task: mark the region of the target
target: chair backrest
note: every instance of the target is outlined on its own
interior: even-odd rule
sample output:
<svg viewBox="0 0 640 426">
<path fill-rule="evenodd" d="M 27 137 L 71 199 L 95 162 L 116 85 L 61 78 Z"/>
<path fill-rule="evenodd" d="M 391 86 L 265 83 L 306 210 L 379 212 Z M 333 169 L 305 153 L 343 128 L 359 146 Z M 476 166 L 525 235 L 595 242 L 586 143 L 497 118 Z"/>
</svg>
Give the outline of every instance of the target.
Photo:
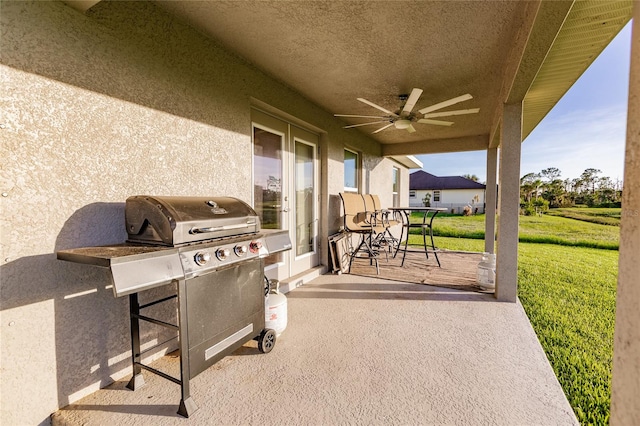
<svg viewBox="0 0 640 426">
<path fill-rule="evenodd" d="M 363 197 L 365 202 L 365 206 L 368 214 L 369 221 L 378 226 L 384 226 L 384 218 L 381 210 L 379 196 L 372 194 L 364 194 Z"/>
<path fill-rule="evenodd" d="M 380 199 L 378 195 L 374 194 L 370 194 L 370 196 L 373 202 L 373 207 L 375 211 L 381 211 L 382 209 Z"/>
<path fill-rule="evenodd" d="M 368 194 L 364 195 L 367 211 L 371 214 L 374 219 L 376 225 L 382 226 L 386 228 L 390 226 L 396 225 L 400 222 L 394 218 L 394 216 L 389 214 L 389 211 L 383 211 L 383 210 L 379 196 L 375 194 Z"/>
<path fill-rule="evenodd" d="M 344 226 L 347 231 L 357 231 L 362 230 L 365 223 L 366 213 L 366 209 L 363 197 L 359 194 L 355 193 L 339 193 L 343 203 L 344 213 Z"/>
<path fill-rule="evenodd" d="M 386 227 L 394 226 L 400 223 L 398 216 L 401 213 L 397 212 L 393 213 L 388 210 L 382 208 L 381 202 L 379 196 L 374 194 L 370 194 L 372 202 L 376 212 L 382 217 L 382 224 Z"/>
<path fill-rule="evenodd" d="M 379 206 L 377 209 L 374 197 L 377 197 L 371 194 L 365 194 L 361 196 L 364 198 L 365 207 L 366 211 L 367 211 L 372 214 L 374 214 L 379 210 Z"/>
</svg>

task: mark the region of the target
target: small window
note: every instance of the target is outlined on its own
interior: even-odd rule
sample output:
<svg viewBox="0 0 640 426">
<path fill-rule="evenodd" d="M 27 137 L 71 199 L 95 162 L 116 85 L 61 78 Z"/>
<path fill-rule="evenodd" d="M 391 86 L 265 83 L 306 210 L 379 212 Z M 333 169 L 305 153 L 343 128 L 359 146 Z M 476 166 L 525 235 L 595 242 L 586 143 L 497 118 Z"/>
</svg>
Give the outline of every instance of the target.
<svg viewBox="0 0 640 426">
<path fill-rule="evenodd" d="M 344 190 L 347 192 L 358 192 L 358 153 L 347 149 L 344 149 Z"/>
<path fill-rule="evenodd" d="M 435 202 L 439 202 L 441 197 L 441 191 L 439 190 L 434 190 L 433 193 L 433 201 Z"/>
<path fill-rule="evenodd" d="M 393 167 L 393 171 L 392 180 L 393 184 L 392 188 L 393 202 L 393 206 L 398 208 L 399 204 L 399 187 L 400 171 L 397 167 Z"/>
<path fill-rule="evenodd" d="M 409 191 L 409 195 L 411 198 L 415 198 L 416 196 L 416 192 L 415 190 L 411 190 Z"/>
</svg>

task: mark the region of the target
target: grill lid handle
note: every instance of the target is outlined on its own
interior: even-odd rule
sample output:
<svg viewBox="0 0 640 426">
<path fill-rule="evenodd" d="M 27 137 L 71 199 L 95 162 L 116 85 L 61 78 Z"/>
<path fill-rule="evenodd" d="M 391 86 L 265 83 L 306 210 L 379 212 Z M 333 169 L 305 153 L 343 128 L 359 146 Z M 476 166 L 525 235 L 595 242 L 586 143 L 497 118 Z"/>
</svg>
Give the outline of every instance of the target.
<svg viewBox="0 0 640 426">
<path fill-rule="evenodd" d="M 255 225 L 255 221 L 250 221 L 244 224 L 227 225 L 215 227 L 190 228 L 189 233 L 192 234 L 196 234 L 216 232 L 226 230 L 240 229 L 247 228 L 251 225 Z"/>
</svg>

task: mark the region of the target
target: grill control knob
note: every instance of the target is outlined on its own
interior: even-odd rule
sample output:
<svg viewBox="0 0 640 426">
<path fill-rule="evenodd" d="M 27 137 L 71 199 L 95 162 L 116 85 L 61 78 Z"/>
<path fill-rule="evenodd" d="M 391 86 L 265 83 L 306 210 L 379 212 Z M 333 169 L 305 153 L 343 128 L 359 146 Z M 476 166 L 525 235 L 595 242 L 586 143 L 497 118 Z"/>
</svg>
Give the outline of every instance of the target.
<svg viewBox="0 0 640 426">
<path fill-rule="evenodd" d="M 227 248 L 223 249 L 219 249 L 216 251 L 216 255 L 219 260 L 225 260 L 230 254 L 230 250 Z"/>
<path fill-rule="evenodd" d="M 209 252 L 198 252 L 194 257 L 195 263 L 198 265 L 202 266 L 209 262 L 211 258 L 211 256 Z"/>
<path fill-rule="evenodd" d="M 235 246 L 234 250 L 235 254 L 239 257 L 241 257 L 247 254 L 248 250 L 247 246 L 245 245 L 237 245 L 239 246 Z"/>
<path fill-rule="evenodd" d="M 249 248 L 252 253 L 257 253 L 262 247 L 262 243 L 259 241 L 252 241 L 250 244 Z"/>
</svg>

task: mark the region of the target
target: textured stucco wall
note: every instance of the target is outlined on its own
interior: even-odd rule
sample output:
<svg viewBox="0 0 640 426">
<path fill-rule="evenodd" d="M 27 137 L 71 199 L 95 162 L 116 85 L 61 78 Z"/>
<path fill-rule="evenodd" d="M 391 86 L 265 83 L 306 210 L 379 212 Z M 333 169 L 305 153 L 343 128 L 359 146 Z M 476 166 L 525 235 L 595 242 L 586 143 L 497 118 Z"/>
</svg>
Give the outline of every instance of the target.
<svg viewBox="0 0 640 426">
<path fill-rule="evenodd" d="M 461 189 L 457 190 L 442 190 L 440 202 L 445 205 L 449 203 L 458 204 L 467 204 L 471 205 L 473 198 L 477 195 L 479 198 L 478 204 L 482 205 L 484 202 L 484 190 L 468 189 Z"/>
<path fill-rule="evenodd" d="M 440 193 L 441 194 L 439 202 L 433 201 L 433 190 L 415 190 L 415 197 L 409 197 L 410 205 L 415 206 L 422 206 L 423 204 L 422 200 L 424 199 L 426 193 L 432 194 L 431 201 L 431 207 L 441 207 L 454 208 L 457 212 L 461 212 L 466 205 L 477 207 L 480 213 L 484 212 L 484 201 L 485 192 L 484 190 L 462 189 L 456 190 L 441 190 Z M 472 205 L 471 201 L 477 194 L 480 200 L 476 203 Z"/>
<path fill-rule="evenodd" d="M 498 148 L 491 148 L 487 150 L 486 171 L 486 185 L 485 196 L 486 200 L 485 223 L 485 246 L 484 251 L 490 253 L 494 253 L 495 251 L 496 210 L 497 200 L 497 177 L 498 155 Z"/>
<path fill-rule="evenodd" d="M 85 16 L 59 2 L 2 2 L 0 16 L 3 32 L 0 47 L 2 165 L 0 206 L 2 210 L 0 319 L 2 368 L 1 424 L 36 424 L 48 421 L 49 413 L 130 372 L 127 298 L 114 299 L 106 270 L 55 260 L 56 250 L 122 242 L 126 236 L 123 227 L 124 199 L 135 194 L 234 196 L 252 201 L 250 110 L 253 97 L 325 131 L 320 138 L 323 163 L 321 239 L 339 226 L 339 209 L 331 202 L 342 188 L 342 150 L 345 144 L 362 151 L 372 169 L 366 172 L 373 183 L 378 175 L 391 176 L 391 160 L 378 158 L 380 146 L 357 132 L 342 130 L 340 122 L 308 101 L 146 2 L 101 2 Z M 151 326 L 143 338 L 148 345 L 164 341 L 167 333 Z M 169 306 L 157 314 L 169 318 L 176 313 Z"/>
<path fill-rule="evenodd" d="M 635 425 L 640 424 L 640 406 L 639 402 L 640 388 L 640 309 L 640 224 L 640 2 L 634 2 L 633 17 L 631 65 L 630 71 L 623 195 L 622 204 L 622 215 L 620 229 L 620 245 L 619 268 L 616 301 L 616 314 L 611 401 L 611 417 L 610 424 L 614 426 Z"/>
<path fill-rule="evenodd" d="M 520 188 L 519 184 L 521 155 L 522 115 L 522 104 L 505 104 L 503 111 L 501 131 L 501 138 L 499 154 L 499 192 L 498 197 L 499 203 L 497 223 L 496 266 L 496 289 L 495 296 L 500 301 L 517 303 L 517 272 Z"/>
<path fill-rule="evenodd" d="M 409 206 L 409 193 L 410 171 L 409 169 L 405 169 L 401 167 L 400 169 L 401 173 L 400 190 L 400 206 Z"/>
<path fill-rule="evenodd" d="M 278 83 L 147 2 L 101 2 L 85 16 L 60 2 L 1 2 L 0 79 L 0 122 L 2 170 L 0 179 L 1 237 L 1 419 L 1 424 L 45 424 L 51 412 L 130 372 L 127 298 L 113 298 L 107 271 L 55 260 L 55 252 L 61 249 L 123 242 L 123 200 L 134 194 L 185 195 L 231 195 L 249 201 L 252 193 L 251 168 L 250 107 L 255 98 L 321 129 L 322 175 L 321 191 L 322 206 L 321 239 L 340 226 L 334 198 L 343 185 L 342 149 L 346 143 L 365 153 L 368 179 L 375 184 L 391 177 L 391 160 L 379 158 L 380 146 L 357 132 L 342 130 L 340 122 L 284 85 Z M 166 333 L 152 327 L 144 333 L 146 342 L 162 341 Z M 173 309 L 161 309 L 159 315 L 174 316 Z"/>
</svg>

